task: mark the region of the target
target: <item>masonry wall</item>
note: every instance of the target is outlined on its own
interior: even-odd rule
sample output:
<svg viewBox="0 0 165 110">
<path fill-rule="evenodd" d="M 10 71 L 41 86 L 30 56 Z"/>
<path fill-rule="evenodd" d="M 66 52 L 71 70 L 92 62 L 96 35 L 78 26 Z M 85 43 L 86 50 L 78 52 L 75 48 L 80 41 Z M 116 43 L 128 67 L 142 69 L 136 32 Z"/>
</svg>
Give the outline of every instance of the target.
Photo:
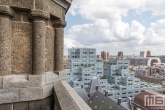
<svg viewBox="0 0 165 110">
<path fill-rule="evenodd" d="M 51 96 L 45 99 L 33 101 L 21 102 L 17 103 L 13 103 L 0 105 L 0 110 L 54 110 L 54 104 L 53 106 L 54 102 L 54 98 L 55 97 Z"/>
</svg>

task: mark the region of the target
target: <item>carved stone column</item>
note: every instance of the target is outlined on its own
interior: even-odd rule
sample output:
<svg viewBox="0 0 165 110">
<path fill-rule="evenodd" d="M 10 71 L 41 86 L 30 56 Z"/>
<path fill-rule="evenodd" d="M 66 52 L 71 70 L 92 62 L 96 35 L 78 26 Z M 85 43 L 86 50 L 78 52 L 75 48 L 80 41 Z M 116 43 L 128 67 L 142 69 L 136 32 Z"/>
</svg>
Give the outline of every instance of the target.
<svg viewBox="0 0 165 110">
<path fill-rule="evenodd" d="M 54 53 L 55 58 L 53 59 L 55 59 L 54 64 L 54 71 L 57 72 L 63 71 L 64 67 L 63 69 L 63 58 L 64 44 L 64 32 L 63 28 L 66 26 L 66 22 L 64 20 L 58 19 L 57 20 L 56 19 L 54 23 L 55 31 L 55 45 L 54 43 L 55 47 L 55 55 Z"/>
<path fill-rule="evenodd" d="M 44 74 L 45 72 L 45 44 L 46 30 L 45 19 L 49 19 L 50 17 L 49 13 L 44 12 L 40 10 L 31 10 L 31 15 L 33 18 L 33 53 L 32 64 L 33 74 L 35 75 Z"/>
<path fill-rule="evenodd" d="M 13 17 L 13 10 L 8 6 L 0 5 L 0 76 L 7 75 L 11 74 L 11 21 L 10 19 L 12 15 Z"/>
</svg>

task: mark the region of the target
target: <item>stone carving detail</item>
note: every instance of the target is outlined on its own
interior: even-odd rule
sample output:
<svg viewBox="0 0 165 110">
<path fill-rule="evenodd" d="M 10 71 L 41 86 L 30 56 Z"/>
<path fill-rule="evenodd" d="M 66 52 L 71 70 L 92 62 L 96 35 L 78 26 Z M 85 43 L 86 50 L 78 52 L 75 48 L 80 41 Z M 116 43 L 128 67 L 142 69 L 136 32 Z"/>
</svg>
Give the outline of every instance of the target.
<svg viewBox="0 0 165 110">
<path fill-rule="evenodd" d="M 12 73 L 16 74 L 25 73 L 31 73 L 32 53 L 32 24 L 28 23 L 14 22 L 12 22 L 12 53 L 11 51 L 12 55 L 12 62 L 11 60 L 12 68 Z"/>
<path fill-rule="evenodd" d="M 11 57 L 10 53 L 11 49 L 11 42 L 10 44 L 11 40 L 10 42 L 11 38 L 11 23 L 9 19 L 4 19 L 0 17 L 0 76 L 3 75 L 7 75 L 11 73 Z"/>
<path fill-rule="evenodd" d="M 46 48 L 45 53 L 46 60 L 45 63 L 45 70 L 46 72 L 53 71 L 54 71 L 54 38 L 55 32 L 53 28 L 51 28 L 47 27 L 46 29 L 47 30 L 46 33 L 46 35 L 45 48 L 46 46 L 45 50 Z"/>
</svg>

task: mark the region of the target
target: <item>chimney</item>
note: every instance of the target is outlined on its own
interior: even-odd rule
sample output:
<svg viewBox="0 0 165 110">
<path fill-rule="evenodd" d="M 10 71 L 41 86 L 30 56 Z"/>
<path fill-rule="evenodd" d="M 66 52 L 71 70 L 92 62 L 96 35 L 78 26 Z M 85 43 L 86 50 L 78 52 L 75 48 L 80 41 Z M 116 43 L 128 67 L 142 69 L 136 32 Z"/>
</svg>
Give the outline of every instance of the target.
<svg viewBox="0 0 165 110">
<path fill-rule="evenodd" d="M 108 95 L 108 92 L 106 90 L 105 92 L 105 97 L 109 96 Z"/>
<path fill-rule="evenodd" d="M 118 98 L 117 104 L 118 104 L 119 107 L 121 103 L 121 98 Z"/>
<path fill-rule="evenodd" d="M 96 90 L 97 92 L 98 90 L 98 86 L 97 84 L 95 88 Z"/>
</svg>

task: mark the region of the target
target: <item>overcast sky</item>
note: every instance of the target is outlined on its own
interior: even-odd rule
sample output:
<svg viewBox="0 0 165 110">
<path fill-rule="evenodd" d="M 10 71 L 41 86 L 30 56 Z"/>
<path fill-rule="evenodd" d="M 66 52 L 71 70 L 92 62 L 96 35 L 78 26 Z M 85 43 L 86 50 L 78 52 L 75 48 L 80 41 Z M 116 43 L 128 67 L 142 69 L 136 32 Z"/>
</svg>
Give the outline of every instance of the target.
<svg viewBox="0 0 165 110">
<path fill-rule="evenodd" d="M 101 51 L 109 51 L 111 55 L 116 55 L 118 51 L 123 51 L 125 55 L 137 54 L 138 56 L 140 51 L 145 51 L 150 50 L 153 55 L 165 55 L 165 0 L 73 0 L 72 5 L 69 10 L 66 16 L 67 26 L 65 29 L 65 47 L 64 52 L 66 56 L 67 54 L 68 48 L 74 47 L 79 48 L 97 48 L 97 54 L 100 54 Z"/>
</svg>

